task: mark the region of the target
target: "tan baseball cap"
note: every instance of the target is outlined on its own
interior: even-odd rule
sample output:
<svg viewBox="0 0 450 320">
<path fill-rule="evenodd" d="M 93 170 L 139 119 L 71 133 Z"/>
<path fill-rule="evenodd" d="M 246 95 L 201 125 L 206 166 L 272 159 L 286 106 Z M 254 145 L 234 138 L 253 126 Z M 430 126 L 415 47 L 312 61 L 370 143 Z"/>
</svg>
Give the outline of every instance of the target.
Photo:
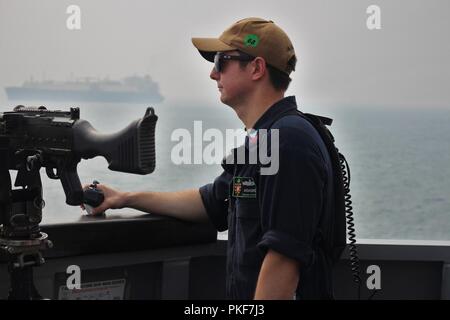
<svg viewBox="0 0 450 320">
<path fill-rule="evenodd" d="M 206 60 L 213 62 L 215 53 L 219 51 L 225 51 L 238 50 L 255 57 L 261 57 L 265 59 L 266 63 L 289 75 L 293 71 L 295 70 L 296 58 L 295 52 L 292 44 L 286 33 L 272 21 L 253 17 L 249 17 L 236 22 L 226 30 L 222 34 L 219 38 L 192 38 L 192 42 Z"/>
</svg>

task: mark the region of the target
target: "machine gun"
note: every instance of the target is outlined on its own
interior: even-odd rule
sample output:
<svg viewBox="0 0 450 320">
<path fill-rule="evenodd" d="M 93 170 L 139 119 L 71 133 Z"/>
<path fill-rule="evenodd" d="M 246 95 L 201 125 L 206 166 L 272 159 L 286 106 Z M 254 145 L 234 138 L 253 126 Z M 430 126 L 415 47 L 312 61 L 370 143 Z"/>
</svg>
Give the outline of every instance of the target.
<svg viewBox="0 0 450 320">
<path fill-rule="evenodd" d="M 40 169 L 44 167 L 49 179 L 60 179 L 63 187 L 68 205 L 79 205 L 83 203 L 83 190 L 77 172 L 77 166 L 81 159 L 89 159 L 101 155 L 108 161 L 108 169 L 127 173 L 146 174 L 153 172 L 155 165 L 155 142 L 154 135 L 157 118 L 153 108 L 148 108 L 143 118 L 134 121 L 121 131 L 111 134 L 102 134 L 96 131 L 88 121 L 80 119 L 80 112 L 78 108 L 71 108 L 70 111 L 48 110 L 44 106 L 36 107 L 16 106 L 13 111 L 0 113 L 0 247 L 8 256 L 11 285 L 8 299 L 40 299 L 41 297 L 34 286 L 32 276 L 32 267 L 42 265 L 44 261 L 41 251 L 52 246 L 46 233 L 40 232 L 39 224 L 42 219 L 42 210 L 45 204 L 43 199 Z M 12 189 L 10 170 L 17 170 L 14 186 L 20 189 Z"/>
</svg>

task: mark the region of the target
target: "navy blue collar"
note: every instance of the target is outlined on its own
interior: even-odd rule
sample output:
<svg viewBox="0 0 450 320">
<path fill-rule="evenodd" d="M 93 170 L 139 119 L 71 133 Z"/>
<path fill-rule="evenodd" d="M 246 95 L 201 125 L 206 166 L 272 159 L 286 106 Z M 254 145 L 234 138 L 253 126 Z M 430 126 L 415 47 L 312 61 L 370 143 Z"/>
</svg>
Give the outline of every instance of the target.
<svg viewBox="0 0 450 320">
<path fill-rule="evenodd" d="M 280 100 L 271 106 L 257 121 L 254 126 L 253 130 L 262 129 L 268 129 L 272 122 L 274 118 L 278 116 L 279 114 L 284 113 L 290 110 L 297 110 L 297 106 L 295 96 L 289 96 Z M 238 167 L 242 167 L 243 164 L 237 164 L 235 169 L 235 164 L 226 163 L 226 159 L 229 157 L 234 157 L 236 164 L 236 153 L 238 148 L 244 148 L 248 150 L 249 146 L 249 139 L 248 134 L 245 139 L 245 143 L 239 147 L 232 149 L 230 154 L 225 157 L 222 162 L 222 166 L 224 170 L 231 174 L 234 174 L 234 170 Z"/>
<path fill-rule="evenodd" d="M 290 110 L 297 110 L 297 105 L 296 101 L 295 96 L 288 96 L 278 101 L 274 104 L 258 119 L 253 128 L 254 130 L 261 129 L 268 129 L 269 126 L 274 118 L 280 114 L 286 112 Z"/>
</svg>

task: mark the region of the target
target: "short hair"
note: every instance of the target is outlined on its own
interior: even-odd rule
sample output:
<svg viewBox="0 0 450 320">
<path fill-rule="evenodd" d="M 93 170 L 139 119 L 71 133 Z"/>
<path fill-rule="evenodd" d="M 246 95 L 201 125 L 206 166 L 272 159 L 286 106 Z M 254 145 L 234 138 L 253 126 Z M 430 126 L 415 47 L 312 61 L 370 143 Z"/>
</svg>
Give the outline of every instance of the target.
<svg viewBox="0 0 450 320">
<path fill-rule="evenodd" d="M 270 81 L 272 85 L 276 90 L 281 91 L 286 91 L 288 88 L 291 81 L 291 78 L 285 73 L 277 69 L 270 65 L 266 65 L 269 72 L 269 75 Z"/>
<path fill-rule="evenodd" d="M 269 78 L 272 85 L 277 91 L 286 91 L 288 88 L 291 81 L 291 79 L 288 74 L 287 74 L 268 64 L 266 64 L 267 69 L 269 74 Z M 239 61 L 239 62 L 241 69 L 243 69 L 247 66 L 250 61 Z M 243 51 L 239 51 L 240 55 L 247 56 L 254 59 L 255 57 L 252 56 L 242 52 Z"/>
</svg>

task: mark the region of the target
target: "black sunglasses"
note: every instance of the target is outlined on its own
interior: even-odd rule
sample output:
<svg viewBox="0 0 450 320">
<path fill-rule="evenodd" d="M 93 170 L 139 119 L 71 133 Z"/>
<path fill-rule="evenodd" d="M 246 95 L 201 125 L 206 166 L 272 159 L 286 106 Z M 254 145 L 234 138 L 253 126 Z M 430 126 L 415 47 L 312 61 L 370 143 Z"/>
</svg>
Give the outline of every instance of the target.
<svg viewBox="0 0 450 320">
<path fill-rule="evenodd" d="M 223 62 L 227 60 L 249 61 L 253 61 L 254 57 L 247 55 L 230 55 L 222 53 L 217 53 L 214 57 L 214 67 L 216 72 L 221 72 L 223 69 Z"/>
</svg>

